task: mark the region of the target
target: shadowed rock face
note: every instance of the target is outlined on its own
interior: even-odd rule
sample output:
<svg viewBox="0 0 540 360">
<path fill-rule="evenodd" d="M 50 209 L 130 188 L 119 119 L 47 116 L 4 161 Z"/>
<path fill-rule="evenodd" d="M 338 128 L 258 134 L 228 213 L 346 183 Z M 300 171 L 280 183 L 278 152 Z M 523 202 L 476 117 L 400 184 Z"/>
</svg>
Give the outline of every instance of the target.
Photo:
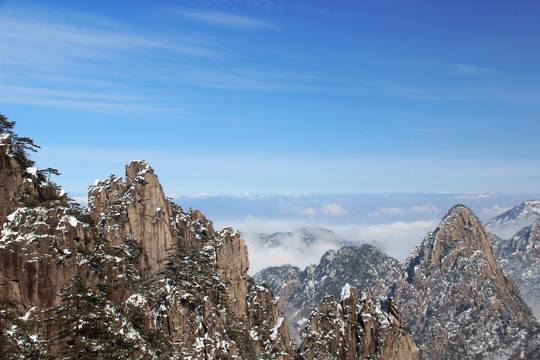
<svg viewBox="0 0 540 360">
<path fill-rule="evenodd" d="M 482 357 L 488 354 L 494 358 L 524 358 L 540 344 L 538 337 L 538 325 L 530 309 L 521 298 L 519 290 L 514 281 L 502 272 L 498 266 L 490 242 L 490 236 L 471 210 L 460 204 L 450 210 L 436 229 L 425 238 L 422 244 L 408 259 L 406 281 L 400 286 L 397 297 L 403 317 L 415 334 L 415 339 L 420 348 L 422 355 L 428 358 L 443 358 L 450 359 Z"/>
<path fill-rule="evenodd" d="M 298 351 L 300 359 L 341 359 L 345 360 L 362 359 L 418 359 L 418 351 L 409 330 L 403 327 L 403 323 L 397 309 L 390 303 L 386 303 L 386 309 L 382 310 L 378 302 L 372 298 L 368 290 L 360 300 L 356 289 L 346 284 L 343 290 L 341 301 L 337 302 L 333 296 L 325 298 L 321 310 L 316 310 L 311 314 L 309 322 L 302 335 L 302 341 Z"/>
</svg>

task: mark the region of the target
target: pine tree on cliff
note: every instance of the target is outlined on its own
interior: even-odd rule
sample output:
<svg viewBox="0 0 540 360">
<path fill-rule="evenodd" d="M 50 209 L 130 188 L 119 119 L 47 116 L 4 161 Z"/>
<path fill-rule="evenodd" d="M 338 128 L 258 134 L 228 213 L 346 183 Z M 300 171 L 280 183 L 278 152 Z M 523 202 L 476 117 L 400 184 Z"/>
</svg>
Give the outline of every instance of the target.
<svg viewBox="0 0 540 360">
<path fill-rule="evenodd" d="M 61 304 L 55 311 L 55 316 L 52 320 L 56 331 L 56 341 L 60 348 L 61 358 L 78 359 L 102 359 L 106 360 L 129 359 L 134 358 L 135 344 L 119 333 L 119 323 L 106 299 L 106 291 L 97 292 L 87 286 L 85 279 L 81 274 L 77 274 L 70 285 L 60 294 Z"/>
<path fill-rule="evenodd" d="M 14 121 L 9 121 L 5 116 L 0 113 L 0 130 L 1 134 L 7 134 L 11 135 L 12 139 L 12 151 L 13 155 L 17 161 L 21 165 L 21 169 L 24 171 L 29 167 L 31 167 L 36 163 L 28 158 L 28 151 L 37 152 L 37 149 L 41 147 L 35 144 L 33 139 L 26 137 L 21 137 L 13 132 L 16 122 Z"/>
<path fill-rule="evenodd" d="M 13 300 L 4 300 L 0 302 L 0 360 L 8 359 L 11 360 L 19 359 L 32 360 L 42 360 L 53 359 L 48 352 L 48 342 L 42 339 L 38 339 L 34 333 L 37 326 L 37 322 L 27 316 L 21 309 L 20 303 Z"/>
</svg>

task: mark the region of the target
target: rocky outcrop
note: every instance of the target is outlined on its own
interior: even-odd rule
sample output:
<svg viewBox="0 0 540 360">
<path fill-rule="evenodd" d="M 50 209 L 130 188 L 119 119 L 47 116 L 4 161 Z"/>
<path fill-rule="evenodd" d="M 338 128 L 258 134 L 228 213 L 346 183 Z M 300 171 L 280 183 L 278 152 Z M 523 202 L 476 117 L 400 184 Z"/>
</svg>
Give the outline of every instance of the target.
<svg viewBox="0 0 540 360">
<path fill-rule="evenodd" d="M 0 301 L 15 301 L 23 310 L 34 307 L 49 308 L 59 304 L 58 292 L 69 283 L 80 267 L 89 272 L 88 260 L 80 250 L 87 243 L 92 242 L 92 230 L 76 217 L 77 213 L 67 203 L 66 198 L 56 194 L 47 196 L 46 202 L 44 194 L 48 191 L 55 191 L 52 185 L 45 183 L 38 175 L 37 169 L 33 168 L 23 170 L 11 153 L 11 135 L 3 134 L 0 138 L 0 224 L 1 228 L 0 241 Z"/>
<path fill-rule="evenodd" d="M 490 236 L 470 209 L 462 205 L 457 205 L 450 210 L 435 230 L 429 234 L 408 260 L 406 281 L 399 287 L 397 298 L 403 317 L 415 335 L 415 340 L 425 358 L 452 359 L 487 357 L 506 359 L 525 358 L 540 345 L 538 335 L 539 327 L 530 309 L 521 298 L 519 290 L 514 281 L 502 272 L 498 266 L 490 242 Z"/>
<path fill-rule="evenodd" d="M 292 350 L 287 326 L 282 317 L 270 291 L 249 281 L 244 273 L 248 270 L 240 265 L 247 259 L 235 259 L 240 253 L 232 252 L 230 258 L 222 258 L 236 246 L 228 245 L 236 240 L 235 234 L 231 237 L 230 229 L 225 229 L 212 238 L 207 240 L 201 252 L 193 251 L 189 249 L 180 249 L 170 256 L 165 265 L 146 282 L 124 303 L 131 313 L 146 313 L 144 323 L 151 323 L 158 332 L 164 334 L 174 345 L 174 353 L 183 357 L 208 358 L 217 359 L 229 357 L 292 359 Z M 227 259 L 227 267 L 219 262 Z"/>
<path fill-rule="evenodd" d="M 496 255 L 501 268 L 512 277 L 520 288 L 524 298 L 533 310 L 537 318 L 540 318 L 540 219 L 539 219 L 531 225 L 522 229 L 509 240 L 503 240 L 499 238 L 494 238 L 494 247 L 496 251 Z"/>
<path fill-rule="evenodd" d="M 0 228 L 5 223 L 7 216 L 20 206 L 37 205 L 40 198 L 44 199 L 43 193 L 50 189 L 48 185 L 43 183 L 44 177 L 38 173 L 36 168 L 32 167 L 28 168 L 21 167 L 12 151 L 12 136 L 8 134 L 0 134 Z"/>
<path fill-rule="evenodd" d="M 298 358 L 310 360 L 315 359 L 341 359 L 345 360 L 362 359 L 418 359 L 418 352 L 410 331 L 404 327 L 398 311 L 391 302 L 386 304 L 386 308 L 382 309 L 378 302 L 373 299 L 368 291 L 359 299 L 356 289 L 346 284 L 342 291 L 341 301 L 337 302 L 333 296 L 326 297 L 321 310 L 316 310 L 311 314 L 308 325 L 303 332 L 301 344 L 298 351 Z"/>
</svg>

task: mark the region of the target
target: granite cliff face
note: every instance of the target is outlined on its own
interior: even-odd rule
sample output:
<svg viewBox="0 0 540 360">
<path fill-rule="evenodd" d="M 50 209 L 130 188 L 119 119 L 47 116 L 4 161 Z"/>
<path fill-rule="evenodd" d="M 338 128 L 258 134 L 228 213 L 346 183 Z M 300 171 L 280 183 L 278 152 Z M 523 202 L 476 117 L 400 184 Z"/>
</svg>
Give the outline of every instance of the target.
<svg viewBox="0 0 540 360">
<path fill-rule="evenodd" d="M 114 177 L 99 182 L 89 190 L 88 199 L 89 205 L 88 212 L 97 225 L 100 235 L 107 239 L 114 246 L 119 246 L 131 238 L 139 245 L 146 256 L 141 271 L 155 272 L 161 267 L 164 259 L 170 254 L 175 243 L 175 239 L 173 231 L 173 216 L 171 204 L 166 198 L 162 188 L 152 168 L 144 161 L 132 161 L 126 167 L 126 179 Z"/>
<path fill-rule="evenodd" d="M 14 300 L 25 309 L 35 306 L 51 307 L 58 305 L 57 293 L 71 281 L 79 265 L 86 268 L 83 257 L 79 252 L 80 244 L 84 242 L 92 242 L 92 233 L 88 225 L 78 220 L 79 214 L 70 207 L 66 197 L 60 196 L 52 185 L 44 182 L 44 177 L 39 175 L 35 169 L 22 169 L 11 153 L 11 136 L 3 135 L 1 139 L 0 154 L 0 194 L 2 202 L 0 206 L 0 225 L 2 229 L 0 243 L 0 298 Z M 34 206 L 40 203 L 46 204 L 49 206 Z"/>
<path fill-rule="evenodd" d="M 293 354 L 287 326 L 270 291 L 252 282 L 247 275 L 249 264 L 246 244 L 233 229 L 214 230 L 211 222 L 198 210 L 185 211 L 167 199 L 152 168 L 143 160 L 130 162 L 126 167 L 125 181 L 115 176 L 99 182 L 89 190 L 89 214 L 83 213 L 36 169 L 22 170 L 10 153 L 9 136 L 3 136 L 0 151 L 0 185 L 2 224 L 0 243 L 0 298 L 4 320 L 0 335 L 0 343 L 12 352 L 14 358 L 55 355 L 73 357 L 83 352 L 105 358 L 259 358 L 292 359 Z M 29 356 L 21 343 L 37 350 Z"/>
</svg>

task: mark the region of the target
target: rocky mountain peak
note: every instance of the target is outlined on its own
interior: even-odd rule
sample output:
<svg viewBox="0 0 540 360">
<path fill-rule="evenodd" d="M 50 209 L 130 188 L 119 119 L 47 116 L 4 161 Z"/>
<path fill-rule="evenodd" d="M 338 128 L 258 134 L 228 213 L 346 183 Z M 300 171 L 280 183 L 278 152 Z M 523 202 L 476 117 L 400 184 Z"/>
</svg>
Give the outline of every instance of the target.
<svg viewBox="0 0 540 360">
<path fill-rule="evenodd" d="M 426 237 L 421 247 L 413 256 L 422 257 L 424 262 L 429 263 L 432 267 L 437 268 L 443 273 L 451 269 L 458 260 L 469 257 L 477 251 L 481 253 L 486 259 L 486 269 L 489 269 L 490 274 L 494 274 L 494 270 L 497 266 L 495 256 L 490 243 L 490 236 L 485 230 L 481 222 L 469 208 L 463 205 L 456 205 L 450 209 L 441 221 L 437 228 Z M 419 259 L 411 261 L 413 266 Z"/>
<path fill-rule="evenodd" d="M 514 254 L 518 253 L 525 254 L 529 254 L 536 258 L 540 258 L 540 218 L 528 227 L 521 230 L 514 236 L 513 236 L 508 245 L 507 251 L 509 251 Z M 522 259 L 525 261 L 528 259 Z"/>
<path fill-rule="evenodd" d="M 6 216 L 10 214 L 13 209 L 11 202 L 14 195 L 22 183 L 22 178 L 19 165 L 11 155 L 10 157 L 11 141 L 11 135 L 7 134 L 2 134 L 0 137 L 0 226 L 5 222 Z"/>
<path fill-rule="evenodd" d="M 265 269 L 255 275 L 254 279 L 259 282 L 266 283 L 279 298 L 280 304 L 289 323 L 292 337 L 298 340 L 301 332 L 308 320 L 311 309 L 320 306 L 327 294 L 339 299 L 344 284 L 348 283 L 353 287 L 363 289 L 369 288 L 373 297 L 385 299 L 392 290 L 393 286 L 401 277 L 404 270 L 403 265 L 372 245 L 364 244 L 360 246 L 345 246 L 337 250 L 329 250 L 322 257 L 319 264 L 306 267 L 303 271 L 289 265 Z"/>
<path fill-rule="evenodd" d="M 471 210 L 461 204 L 451 209 L 433 232 L 429 233 L 407 262 L 407 282 L 399 287 L 397 299 L 406 323 L 410 324 L 423 355 L 429 358 L 473 358 L 489 352 L 495 357 L 506 358 L 527 358 L 527 352 L 535 348 L 537 339 L 530 342 L 521 341 L 529 334 L 534 334 L 538 326 L 530 309 L 524 302 L 514 281 L 499 268 L 490 241 L 491 236 Z"/>
<path fill-rule="evenodd" d="M 145 159 L 138 160 L 134 160 L 125 165 L 126 182 L 126 186 L 129 187 L 136 179 L 143 180 L 146 176 L 147 173 L 157 178 L 152 167 L 148 163 Z"/>
</svg>

